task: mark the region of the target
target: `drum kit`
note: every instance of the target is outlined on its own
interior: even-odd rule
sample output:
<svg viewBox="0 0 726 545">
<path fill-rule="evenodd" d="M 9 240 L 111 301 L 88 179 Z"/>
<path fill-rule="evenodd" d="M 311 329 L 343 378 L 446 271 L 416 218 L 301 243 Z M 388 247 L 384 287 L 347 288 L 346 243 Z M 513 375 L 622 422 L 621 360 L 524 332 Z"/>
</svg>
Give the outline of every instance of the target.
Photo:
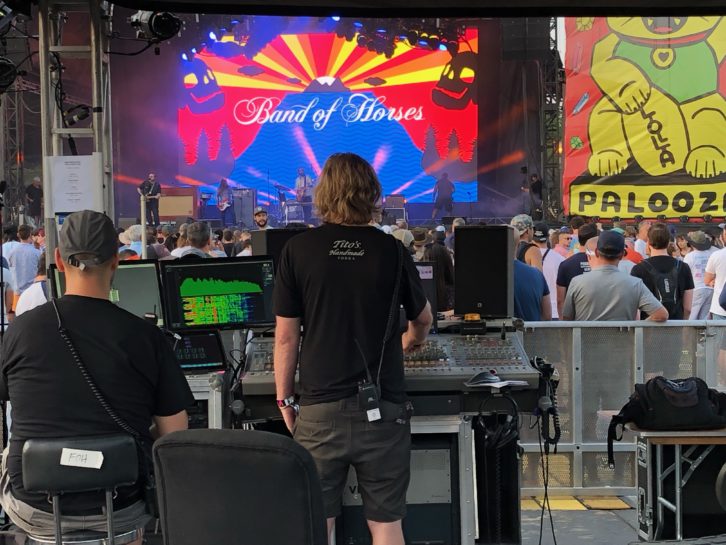
<svg viewBox="0 0 726 545">
<path fill-rule="evenodd" d="M 312 202 L 301 202 L 289 196 L 289 188 L 276 183 L 275 187 L 278 199 L 277 204 L 270 207 L 270 215 L 277 220 L 278 224 L 299 223 L 305 223 L 305 212 L 304 207 L 312 207 Z"/>
</svg>

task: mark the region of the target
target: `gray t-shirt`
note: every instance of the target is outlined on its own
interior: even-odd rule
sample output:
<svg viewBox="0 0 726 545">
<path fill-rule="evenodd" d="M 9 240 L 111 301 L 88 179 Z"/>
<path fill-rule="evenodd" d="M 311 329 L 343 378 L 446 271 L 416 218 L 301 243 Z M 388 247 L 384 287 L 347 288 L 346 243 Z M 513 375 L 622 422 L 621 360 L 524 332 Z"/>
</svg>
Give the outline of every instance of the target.
<svg viewBox="0 0 726 545">
<path fill-rule="evenodd" d="M 608 265 L 592 269 L 590 273 L 573 278 L 567 293 L 563 309 L 563 319 L 571 319 L 579 321 L 620 321 L 635 320 L 637 316 L 637 311 L 641 310 L 651 314 L 661 307 L 660 303 L 640 279 L 629 275 L 619 270 L 617 266 Z"/>
</svg>

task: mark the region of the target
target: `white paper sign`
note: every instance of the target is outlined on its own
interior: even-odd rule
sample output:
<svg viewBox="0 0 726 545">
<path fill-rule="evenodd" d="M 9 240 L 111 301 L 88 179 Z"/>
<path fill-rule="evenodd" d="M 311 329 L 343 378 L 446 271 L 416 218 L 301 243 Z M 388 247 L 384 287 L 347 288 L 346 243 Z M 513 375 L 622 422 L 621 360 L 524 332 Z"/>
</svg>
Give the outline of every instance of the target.
<svg viewBox="0 0 726 545">
<path fill-rule="evenodd" d="M 102 193 L 102 175 L 100 163 L 100 153 L 87 156 L 54 156 L 48 158 L 48 163 L 51 182 L 53 209 L 54 213 L 69 213 L 87 209 L 101 211 L 103 202 Z"/>
<path fill-rule="evenodd" d="M 71 466 L 75 467 L 99 469 L 102 467 L 104 457 L 102 452 L 78 449 L 63 448 L 62 450 L 60 464 L 66 466 Z"/>
</svg>

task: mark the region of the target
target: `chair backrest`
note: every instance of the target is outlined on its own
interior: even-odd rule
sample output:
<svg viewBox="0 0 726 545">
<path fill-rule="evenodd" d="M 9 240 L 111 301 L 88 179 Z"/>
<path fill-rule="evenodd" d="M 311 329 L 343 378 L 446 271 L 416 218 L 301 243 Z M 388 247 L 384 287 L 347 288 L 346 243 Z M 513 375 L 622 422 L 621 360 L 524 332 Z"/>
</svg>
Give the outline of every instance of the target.
<svg viewBox="0 0 726 545">
<path fill-rule="evenodd" d="M 242 542 L 258 545 L 277 545 L 291 543 L 302 545 L 327 545 L 326 528 L 321 489 L 315 465 L 309 453 L 291 439 L 281 435 L 258 431 L 222 430 L 199 429 L 170 433 L 156 442 L 153 449 L 160 517 L 165 545 L 197 545 L 202 542 L 218 545 L 237 545 Z"/>
<path fill-rule="evenodd" d="M 60 493 L 80 492 L 111 489 L 134 484 L 138 478 L 138 454 L 134 438 L 126 434 L 113 434 L 115 435 L 72 438 L 32 439 L 25 441 L 22 453 L 22 467 L 23 487 L 29 492 L 49 493 L 53 495 Z"/>
</svg>

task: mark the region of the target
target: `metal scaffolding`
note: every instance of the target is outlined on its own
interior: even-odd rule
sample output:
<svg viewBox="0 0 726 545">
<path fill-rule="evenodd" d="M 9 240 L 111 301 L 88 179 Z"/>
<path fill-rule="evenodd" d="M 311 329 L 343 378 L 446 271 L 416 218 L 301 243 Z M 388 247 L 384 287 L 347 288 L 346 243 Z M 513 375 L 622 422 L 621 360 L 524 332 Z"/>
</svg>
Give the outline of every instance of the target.
<svg viewBox="0 0 726 545">
<path fill-rule="evenodd" d="M 549 221 L 560 221 L 562 209 L 561 189 L 562 171 L 563 98 L 564 72 L 558 49 L 558 39 L 557 18 L 550 18 L 550 46 L 548 54 L 542 61 L 543 93 L 541 101 L 541 118 L 542 136 L 543 194 L 545 218 Z"/>
<path fill-rule="evenodd" d="M 46 247 L 48 262 L 52 262 L 57 236 L 57 230 L 49 227 L 56 223 L 55 214 L 69 210 L 53 210 L 53 182 L 49 170 L 51 157 L 66 155 L 64 141 L 71 143 L 78 138 L 91 138 L 93 152 L 100 154 L 102 169 L 100 179 L 103 207 L 102 211 L 113 219 L 114 211 L 111 128 L 110 75 L 108 48 L 112 15 L 110 3 L 91 0 L 69 0 L 65 1 L 41 0 L 39 15 L 39 40 L 42 150 L 43 158 L 43 182 L 46 234 Z M 91 85 L 91 127 L 70 126 L 64 120 L 63 101 L 58 92 L 59 79 L 62 78 L 63 59 L 82 59 L 88 63 L 88 73 Z M 84 45 L 65 45 L 63 38 L 63 27 L 73 17 L 89 25 L 89 43 Z"/>
</svg>

